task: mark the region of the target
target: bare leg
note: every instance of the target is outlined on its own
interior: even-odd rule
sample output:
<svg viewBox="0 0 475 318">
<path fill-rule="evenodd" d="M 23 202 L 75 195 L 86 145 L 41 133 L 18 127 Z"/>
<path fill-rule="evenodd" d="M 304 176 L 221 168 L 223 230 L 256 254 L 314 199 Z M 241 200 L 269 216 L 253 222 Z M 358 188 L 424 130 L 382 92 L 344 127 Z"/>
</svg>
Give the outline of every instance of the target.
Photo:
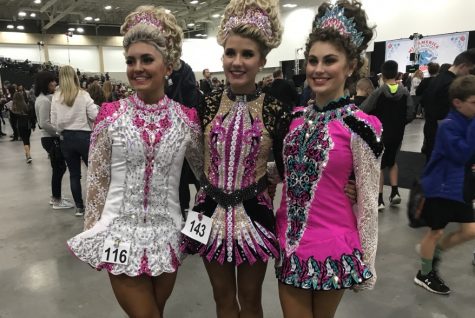
<svg viewBox="0 0 475 318">
<path fill-rule="evenodd" d="M 460 244 L 475 238 L 475 223 L 461 223 L 458 231 L 452 232 L 442 238 L 439 245 L 442 250 L 446 250 Z"/>
<path fill-rule="evenodd" d="M 173 290 L 177 275 L 177 271 L 173 273 L 164 273 L 156 277 L 153 277 L 152 282 L 153 280 L 153 286 L 155 294 L 155 299 L 158 306 L 159 311 L 162 318 L 164 317 L 164 309 L 166 302 L 170 296 Z"/>
<path fill-rule="evenodd" d="M 263 318 L 262 299 L 262 286 L 265 276 L 267 266 L 267 262 L 259 261 L 251 265 L 248 263 L 241 264 L 237 269 L 238 297 L 241 309 L 239 318 Z"/>
<path fill-rule="evenodd" d="M 209 262 L 205 259 L 203 259 L 204 263 L 206 269 L 213 289 L 213 293 L 216 304 L 217 318 L 239 318 L 239 306 L 236 297 L 236 285 L 235 266 L 231 263 L 225 263 L 222 265 L 215 261 Z"/>
<path fill-rule="evenodd" d="M 336 312 L 338 306 L 344 294 L 344 290 L 332 290 L 330 291 L 317 291 L 313 292 L 313 318 L 333 318 Z"/>
<path fill-rule="evenodd" d="M 29 158 L 30 156 L 30 146 L 28 145 L 24 145 L 24 150 L 26 158 Z"/>
<path fill-rule="evenodd" d="M 420 254 L 421 258 L 429 260 L 433 259 L 435 248 L 439 239 L 440 239 L 443 234 L 443 230 L 429 230 L 424 237 L 421 242 L 421 247 Z"/>
<path fill-rule="evenodd" d="M 389 168 L 389 175 L 390 185 L 393 186 L 397 186 L 398 184 L 398 166 L 396 162 L 392 167 Z"/>
<path fill-rule="evenodd" d="M 278 286 L 279 288 L 279 296 L 284 318 L 313 318 L 312 297 L 312 291 L 296 288 L 279 282 Z"/>
<path fill-rule="evenodd" d="M 155 299 L 152 278 L 147 276 L 130 277 L 124 274 L 115 276 L 116 275 L 109 274 L 110 281 L 116 298 L 123 309 L 130 318 L 161 318 L 157 303 Z"/>
</svg>

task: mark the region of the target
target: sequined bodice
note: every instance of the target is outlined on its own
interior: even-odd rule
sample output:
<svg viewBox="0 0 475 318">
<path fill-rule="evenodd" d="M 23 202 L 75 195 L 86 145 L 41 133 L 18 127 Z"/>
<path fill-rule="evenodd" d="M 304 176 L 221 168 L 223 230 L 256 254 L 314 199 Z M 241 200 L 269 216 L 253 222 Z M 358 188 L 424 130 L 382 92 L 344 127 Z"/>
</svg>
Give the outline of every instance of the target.
<svg viewBox="0 0 475 318">
<path fill-rule="evenodd" d="M 233 191 L 247 187 L 265 175 L 267 159 L 272 145 L 272 140 L 263 122 L 262 111 L 264 95 L 257 95 L 254 99 L 250 100 L 239 96 L 233 97 L 223 94 L 218 112 L 214 118 L 205 130 L 205 172 L 211 184 L 227 191 Z"/>
<path fill-rule="evenodd" d="M 124 179 L 123 198 L 120 211 L 125 215 L 129 215 L 143 219 L 153 219 L 165 217 L 170 213 L 170 196 L 177 196 L 170 191 L 177 190 L 182 163 L 186 150 L 191 144 L 190 129 L 185 123 L 180 115 L 181 105 L 177 104 L 165 96 L 158 104 L 146 105 L 135 96 L 123 101 L 124 113 L 117 118 L 109 127 L 112 140 L 112 178 L 123 174 Z"/>
</svg>

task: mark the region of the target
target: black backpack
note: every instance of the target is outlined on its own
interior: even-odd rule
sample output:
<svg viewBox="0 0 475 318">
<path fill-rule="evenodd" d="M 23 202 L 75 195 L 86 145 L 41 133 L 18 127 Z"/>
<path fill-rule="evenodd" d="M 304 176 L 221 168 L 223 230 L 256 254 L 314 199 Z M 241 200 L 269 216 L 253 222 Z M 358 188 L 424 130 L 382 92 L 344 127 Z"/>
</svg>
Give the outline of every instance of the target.
<svg viewBox="0 0 475 318">
<path fill-rule="evenodd" d="M 409 221 L 409 226 L 413 228 L 417 228 L 422 227 L 427 225 L 425 221 L 421 216 L 424 203 L 425 199 L 423 191 L 422 186 L 419 179 L 416 179 L 413 183 L 412 188 L 411 186 L 409 197 L 407 209 L 407 214 Z"/>
</svg>

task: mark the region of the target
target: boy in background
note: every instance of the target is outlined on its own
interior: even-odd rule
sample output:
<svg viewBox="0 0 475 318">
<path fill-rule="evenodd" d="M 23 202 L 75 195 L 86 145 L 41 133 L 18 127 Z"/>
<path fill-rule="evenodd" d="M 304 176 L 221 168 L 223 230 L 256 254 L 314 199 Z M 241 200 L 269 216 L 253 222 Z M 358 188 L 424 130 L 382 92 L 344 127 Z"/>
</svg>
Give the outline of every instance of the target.
<svg viewBox="0 0 475 318">
<path fill-rule="evenodd" d="M 421 216 L 430 228 L 422 240 L 420 246 L 421 268 L 414 279 L 415 283 L 431 292 L 439 294 L 450 294 L 450 289 L 439 276 L 438 269 L 440 262 L 441 254 L 450 248 L 475 238 L 475 218 L 472 204 L 464 195 L 465 169 L 475 154 L 475 97 L 475 75 L 461 76 L 454 80 L 449 89 L 449 97 L 453 106 L 444 120 L 439 123 L 435 141 L 435 145 L 430 160 L 426 166 L 421 182 L 425 198 L 424 205 Z M 449 222 L 461 223 L 459 229 L 442 237 L 444 229 Z"/>
<path fill-rule="evenodd" d="M 408 90 L 402 84 L 397 83 L 398 71 L 398 63 L 392 60 L 388 60 L 381 66 L 383 82 L 385 83 L 375 90 L 368 98 L 364 100 L 360 107 L 365 112 L 374 115 L 380 120 L 383 126 L 382 140 L 385 148 L 382 158 L 381 167 L 379 196 L 378 201 L 378 211 L 384 210 L 385 206 L 383 198 L 384 172 L 385 167 L 389 169 L 389 177 L 391 188 L 391 193 L 389 197 L 390 205 L 400 204 L 401 198 L 398 189 L 398 167 L 396 161 L 396 157 L 400 149 L 404 135 L 405 125 L 414 119 L 414 107 Z"/>
</svg>

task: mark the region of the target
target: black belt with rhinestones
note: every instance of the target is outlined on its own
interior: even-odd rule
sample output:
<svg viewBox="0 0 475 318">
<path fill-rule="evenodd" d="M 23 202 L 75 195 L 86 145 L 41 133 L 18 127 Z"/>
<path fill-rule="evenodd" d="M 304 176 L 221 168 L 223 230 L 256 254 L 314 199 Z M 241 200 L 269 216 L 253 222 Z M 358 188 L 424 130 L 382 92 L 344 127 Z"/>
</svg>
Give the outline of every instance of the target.
<svg viewBox="0 0 475 318">
<path fill-rule="evenodd" d="M 261 192 L 267 188 L 268 182 L 267 175 L 265 175 L 256 182 L 245 188 L 231 192 L 226 192 L 222 189 L 215 186 L 210 183 L 208 179 L 204 175 L 200 181 L 202 188 L 205 192 L 208 195 L 216 202 L 220 205 L 224 207 L 231 207 L 235 206 L 244 201 L 251 199 L 255 197 Z"/>
</svg>

